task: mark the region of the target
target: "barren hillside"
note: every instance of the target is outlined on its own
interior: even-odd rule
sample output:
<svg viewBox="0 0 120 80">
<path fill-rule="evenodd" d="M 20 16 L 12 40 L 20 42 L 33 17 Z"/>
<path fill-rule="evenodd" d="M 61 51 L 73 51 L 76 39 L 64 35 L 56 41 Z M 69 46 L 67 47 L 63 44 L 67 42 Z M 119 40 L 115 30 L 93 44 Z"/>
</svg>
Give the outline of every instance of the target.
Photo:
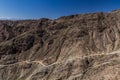
<svg viewBox="0 0 120 80">
<path fill-rule="evenodd" d="M 120 80 L 120 10 L 116 10 L 108 13 L 101 13 L 103 12 L 97 13 L 83 14 L 67 16 L 62 17 L 55 20 L 52 20 L 44 18 L 39 20 L 16 20 L 18 21 L 2 20 L 0 22 L 0 80 Z"/>
</svg>

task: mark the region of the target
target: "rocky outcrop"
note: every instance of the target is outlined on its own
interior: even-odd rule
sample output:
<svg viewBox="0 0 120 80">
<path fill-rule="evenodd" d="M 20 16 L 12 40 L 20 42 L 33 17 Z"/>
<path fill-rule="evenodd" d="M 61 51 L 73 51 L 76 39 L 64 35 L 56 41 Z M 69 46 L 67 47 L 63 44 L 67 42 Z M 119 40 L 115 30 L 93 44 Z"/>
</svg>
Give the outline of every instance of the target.
<svg viewBox="0 0 120 80">
<path fill-rule="evenodd" d="M 0 21 L 0 80 L 119 80 L 120 78 L 120 23 L 120 12 L 118 9 L 117 11 L 113 11 L 108 13 L 101 13 L 103 12 L 97 13 L 83 14 L 67 16 L 62 17 L 55 20 L 52 20 L 44 18 L 39 20 L 29 20 L 7 21 Z"/>
</svg>

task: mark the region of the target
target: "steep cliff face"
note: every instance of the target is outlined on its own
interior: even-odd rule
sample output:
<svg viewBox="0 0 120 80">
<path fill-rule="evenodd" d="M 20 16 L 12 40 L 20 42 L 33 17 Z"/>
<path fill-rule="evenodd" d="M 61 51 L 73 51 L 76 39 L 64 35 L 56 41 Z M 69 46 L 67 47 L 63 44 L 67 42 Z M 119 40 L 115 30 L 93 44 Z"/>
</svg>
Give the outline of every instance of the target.
<svg viewBox="0 0 120 80">
<path fill-rule="evenodd" d="M 0 80 L 119 80 L 120 78 L 120 12 L 119 10 L 107 13 L 95 13 L 85 14 L 66 16 L 55 20 L 45 19 L 45 18 L 38 20 L 34 20 L 12 21 L 0 21 Z"/>
</svg>

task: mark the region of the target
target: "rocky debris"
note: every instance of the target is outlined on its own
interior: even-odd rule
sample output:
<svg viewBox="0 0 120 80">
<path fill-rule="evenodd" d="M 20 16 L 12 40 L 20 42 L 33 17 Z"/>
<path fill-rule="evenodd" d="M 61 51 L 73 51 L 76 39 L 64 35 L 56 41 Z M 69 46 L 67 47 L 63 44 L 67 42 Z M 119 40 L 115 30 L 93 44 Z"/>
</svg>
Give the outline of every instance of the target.
<svg viewBox="0 0 120 80">
<path fill-rule="evenodd" d="M 115 11 L 114 11 L 107 13 L 101 13 L 103 12 L 96 13 L 82 14 L 66 16 L 59 18 L 55 20 L 52 20 L 44 18 L 37 20 L 21 20 L 15 21 L 1 20 L 0 23 L 0 80 L 119 80 L 120 78 L 120 23 L 120 17 L 119 10 Z"/>
</svg>

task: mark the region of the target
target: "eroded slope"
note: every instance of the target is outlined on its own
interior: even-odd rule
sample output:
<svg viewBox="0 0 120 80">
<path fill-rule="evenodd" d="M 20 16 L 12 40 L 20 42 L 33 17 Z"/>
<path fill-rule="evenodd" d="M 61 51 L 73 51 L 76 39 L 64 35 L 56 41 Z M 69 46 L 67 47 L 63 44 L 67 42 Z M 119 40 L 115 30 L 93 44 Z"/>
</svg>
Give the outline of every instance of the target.
<svg viewBox="0 0 120 80">
<path fill-rule="evenodd" d="M 95 13 L 89 14 L 73 15 L 65 17 L 62 17 L 58 19 L 54 20 L 44 19 L 36 20 L 14 21 L 0 21 L 0 80 L 119 80 L 120 78 L 120 43 L 120 16 L 119 11 L 112 11 L 114 12 L 106 13 Z"/>
</svg>

